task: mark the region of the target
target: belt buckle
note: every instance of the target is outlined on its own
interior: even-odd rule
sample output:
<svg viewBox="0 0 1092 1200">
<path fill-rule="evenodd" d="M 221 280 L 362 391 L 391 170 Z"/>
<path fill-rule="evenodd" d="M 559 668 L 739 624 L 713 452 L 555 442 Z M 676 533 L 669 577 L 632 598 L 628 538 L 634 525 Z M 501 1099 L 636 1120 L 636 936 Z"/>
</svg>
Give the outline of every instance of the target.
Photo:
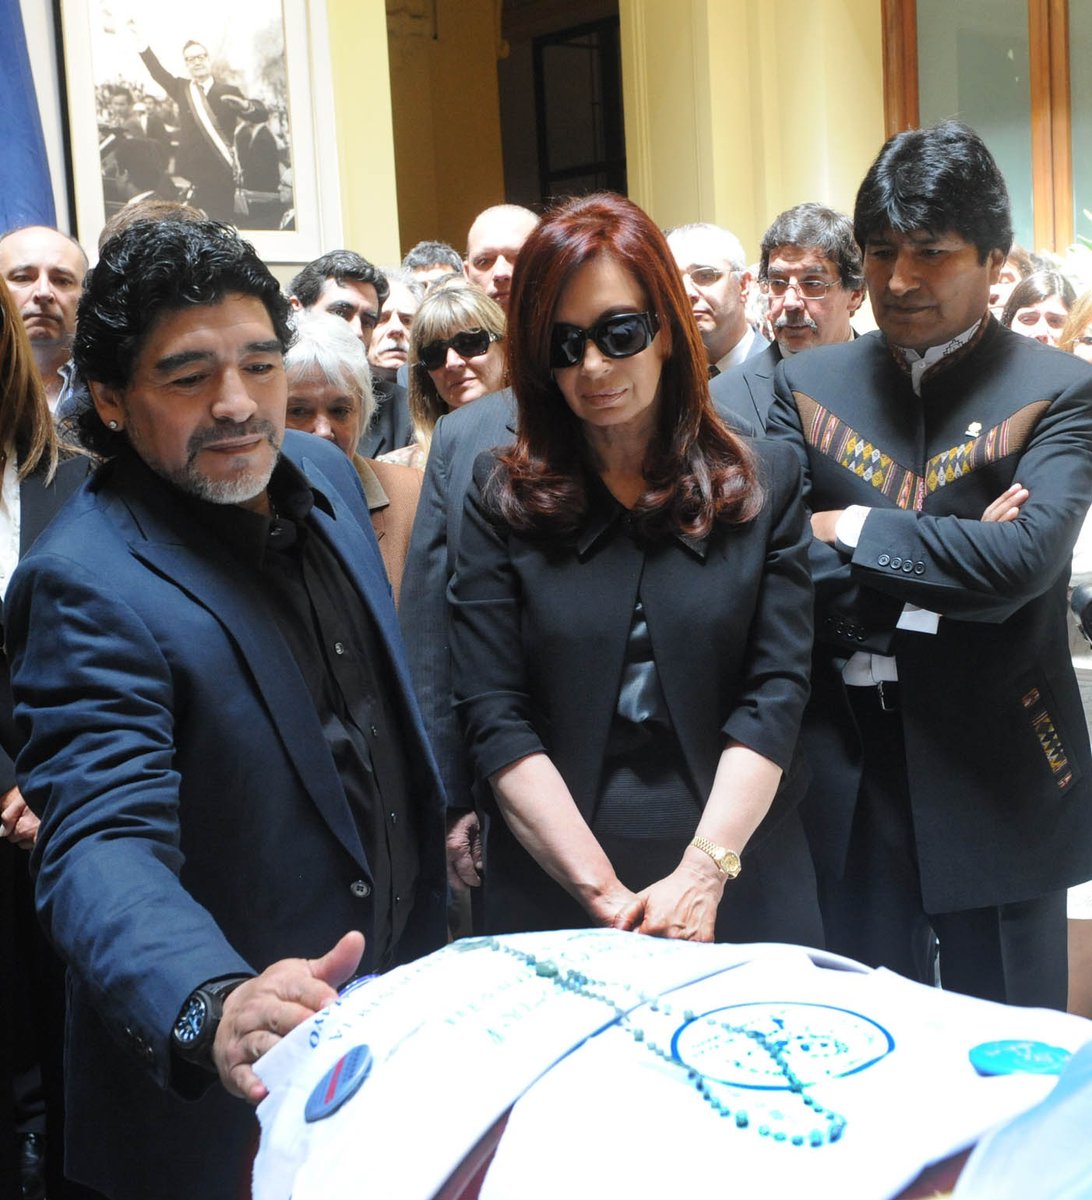
<svg viewBox="0 0 1092 1200">
<path fill-rule="evenodd" d="M 876 688 L 879 699 L 881 710 L 889 713 L 898 711 L 898 698 L 894 687 L 888 688 L 888 681 L 882 680 L 876 683 Z"/>
</svg>

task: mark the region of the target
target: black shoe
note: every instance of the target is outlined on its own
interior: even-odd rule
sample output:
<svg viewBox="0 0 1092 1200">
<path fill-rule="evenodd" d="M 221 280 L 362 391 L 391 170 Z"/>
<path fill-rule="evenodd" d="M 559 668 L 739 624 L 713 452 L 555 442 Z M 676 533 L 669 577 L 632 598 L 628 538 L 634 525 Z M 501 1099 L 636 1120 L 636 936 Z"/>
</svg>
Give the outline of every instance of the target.
<svg viewBox="0 0 1092 1200">
<path fill-rule="evenodd" d="M 19 1136 L 19 1174 L 22 1200 L 46 1200 L 45 1182 L 45 1135 L 40 1133 L 26 1133 Z"/>
</svg>

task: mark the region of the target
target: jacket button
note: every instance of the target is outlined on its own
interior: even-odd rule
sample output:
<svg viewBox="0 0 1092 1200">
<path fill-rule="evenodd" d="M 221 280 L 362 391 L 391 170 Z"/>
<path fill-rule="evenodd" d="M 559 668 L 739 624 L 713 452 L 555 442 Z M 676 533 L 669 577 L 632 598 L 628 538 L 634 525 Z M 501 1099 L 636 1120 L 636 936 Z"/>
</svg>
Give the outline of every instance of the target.
<svg viewBox="0 0 1092 1200">
<path fill-rule="evenodd" d="M 902 565 L 902 559 L 898 556 L 893 556 L 890 560 L 890 566 L 892 570 L 899 570 Z"/>
<path fill-rule="evenodd" d="M 919 576 L 925 574 L 926 568 L 924 561 L 920 561 L 914 564 L 914 573 Z"/>
<path fill-rule="evenodd" d="M 903 561 L 902 570 L 905 573 L 912 573 L 914 569 L 914 563 L 908 559 Z"/>
<path fill-rule="evenodd" d="M 889 564 L 891 560 L 889 555 L 885 553 L 878 556 L 877 562 L 880 567 L 885 567 Z"/>
<path fill-rule="evenodd" d="M 364 880 L 357 880 L 350 884 L 350 892 L 355 898 L 364 899 L 370 896 L 372 890 L 370 885 Z"/>
</svg>

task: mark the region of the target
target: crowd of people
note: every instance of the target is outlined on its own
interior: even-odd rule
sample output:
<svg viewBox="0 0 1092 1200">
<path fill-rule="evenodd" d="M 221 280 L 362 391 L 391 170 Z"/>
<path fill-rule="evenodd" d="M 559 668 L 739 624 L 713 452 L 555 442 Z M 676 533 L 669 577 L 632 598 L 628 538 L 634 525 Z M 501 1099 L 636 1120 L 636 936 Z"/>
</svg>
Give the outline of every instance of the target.
<svg viewBox="0 0 1092 1200">
<path fill-rule="evenodd" d="M 181 203 L 137 201 L 110 217 L 94 268 L 67 234 L 34 226 L 0 236 L 0 567 L 6 676 L 0 706 L 6 977 L 6 1155 L 22 1155 L 22 1195 L 233 1199 L 244 1193 L 264 1088 L 253 1063 L 351 978 L 411 960 L 457 935 L 600 926 L 693 940 L 780 941 L 827 948 L 919 981 L 1002 1002 L 1092 1011 L 1092 752 L 1073 659 L 1092 681 L 1068 598 L 1092 524 L 1092 296 L 1014 246 L 1006 184 L 983 142 L 963 124 L 949 122 L 890 138 L 861 182 L 852 218 L 808 200 L 773 218 L 753 266 L 729 230 L 698 222 L 663 231 L 629 199 L 603 192 L 559 202 L 541 215 L 503 203 L 476 217 L 463 255 L 442 242 L 421 242 L 389 270 L 346 248 L 306 263 L 285 290 L 236 231 Z"/>
</svg>

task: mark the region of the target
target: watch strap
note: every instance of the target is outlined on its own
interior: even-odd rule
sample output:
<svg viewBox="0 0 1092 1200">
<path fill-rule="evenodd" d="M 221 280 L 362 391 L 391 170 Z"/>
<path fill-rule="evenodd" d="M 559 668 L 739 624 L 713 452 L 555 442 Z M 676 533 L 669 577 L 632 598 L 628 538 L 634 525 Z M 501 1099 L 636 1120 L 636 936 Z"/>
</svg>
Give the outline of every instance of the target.
<svg viewBox="0 0 1092 1200">
<path fill-rule="evenodd" d="M 690 844 L 710 857 L 724 876 L 729 879 L 734 879 L 740 874 L 741 866 L 738 854 L 700 835 L 695 835 Z"/>
<path fill-rule="evenodd" d="M 207 1067 L 212 1065 L 211 1050 L 222 1015 L 224 1001 L 230 993 L 253 976 L 249 975 L 233 975 L 207 981 L 194 990 L 187 998 L 179 1012 L 172 1029 L 171 1041 L 173 1052 L 186 1061 Z M 198 1022 L 196 1030 L 193 1026 L 194 1021 Z"/>
</svg>

